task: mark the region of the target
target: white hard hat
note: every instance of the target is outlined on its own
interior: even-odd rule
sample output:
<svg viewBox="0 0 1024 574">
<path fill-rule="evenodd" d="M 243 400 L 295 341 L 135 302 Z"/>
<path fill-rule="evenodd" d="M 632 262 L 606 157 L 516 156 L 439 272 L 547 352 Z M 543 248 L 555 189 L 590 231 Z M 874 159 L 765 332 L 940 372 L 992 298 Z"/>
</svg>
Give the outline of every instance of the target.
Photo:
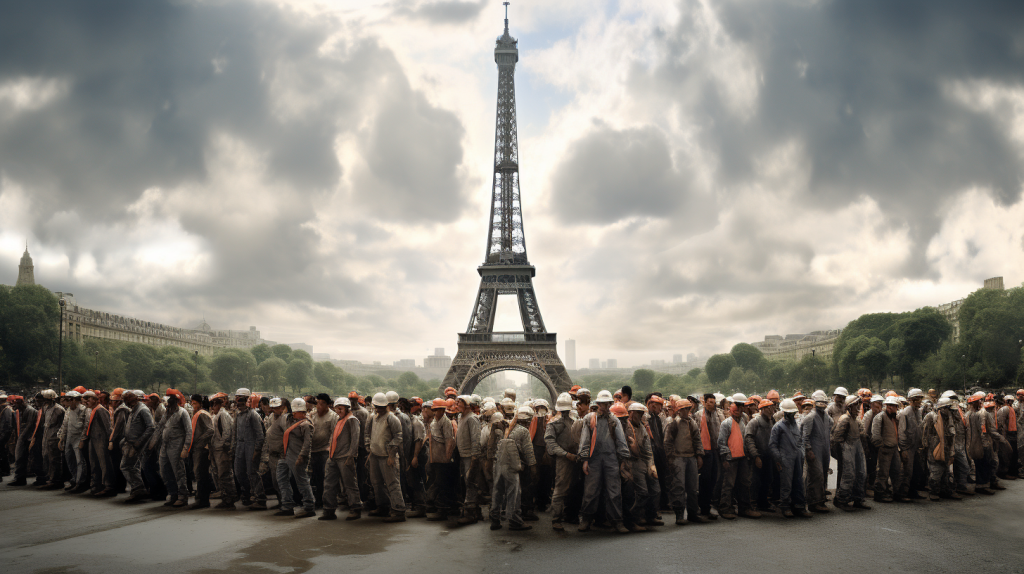
<svg viewBox="0 0 1024 574">
<path fill-rule="evenodd" d="M 729 399 L 733 402 L 739 405 L 745 404 L 747 401 L 747 397 L 742 393 L 736 393 Z"/>
<path fill-rule="evenodd" d="M 503 411 L 508 412 L 515 412 L 515 403 L 510 398 L 506 397 L 501 400 L 501 407 Z"/>
<path fill-rule="evenodd" d="M 794 413 L 798 412 L 798 408 L 795 402 L 792 399 L 788 398 L 781 402 L 780 406 L 781 410 L 785 413 Z"/>
<path fill-rule="evenodd" d="M 578 398 L 581 394 L 584 395 L 590 396 L 591 392 L 586 388 L 581 388 L 576 391 L 576 395 Z"/>
<path fill-rule="evenodd" d="M 828 403 L 828 398 L 823 390 L 817 390 L 813 392 L 811 397 L 814 402 L 821 402 Z"/>
<path fill-rule="evenodd" d="M 878 394 L 874 394 L 871 399 L 870 402 L 883 402 L 885 398 Z"/>
<path fill-rule="evenodd" d="M 55 391 L 51 389 L 46 389 L 42 391 L 42 395 L 44 399 L 48 399 L 52 400 L 57 398 L 57 396 L 56 391 Z"/>
<path fill-rule="evenodd" d="M 958 396 L 954 390 L 948 390 L 946 391 L 945 391 L 941 394 L 940 399 L 943 398 L 954 398 Z"/>
<path fill-rule="evenodd" d="M 458 396 L 457 396 L 456 400 L 460 400 L 464 401 L 466 405 L 470 405 L 472 399 L 470 395 L 460 395 Z"/>
<path fill-rule="evenodd" d="M 638 402 L 633 402 L 628 406 L 628 411 L 636 411 L 647 412 L 647 408 L 642 404 Z"/>
<path fill-rule="evenodd" d="M 523 406 L 518 409 L 517 418 L 522 420 L 529 419 L 534 417 L 534 413 L 533 409 L 528 406 Z"/>
<path fill-rule="evenodd" d="M 77 391 L 71 390 L 73 391 L 68 391 L 65 396 L 67 398 L 80 398 L 81 394 Z M 7 398 L 5 394 L 2 398 Z"/>
<path fill-rule="evenodd" d="M 372 398 L 372 405 L 376 407 L 386 407 L 388 404 L 387 398 L 385 394 L 378 392 Z"/>
<path fill-rule="evenodd" d="M 470 403 L 468 404 L 475 405 L 481 405 L 483 401 L 481 397 L 477 394 L 472 394 L 470 397 Z"/>
<path fill-rule="evenodd" d="M 492 424 L 495 423 L 500 422 L 504 419 L 501 413 L 496 412 L 491 415 L 489 420 Z"/>
<path fill-rule="evenodd" d="M 834 395 L 840 395 L 845 397 L 849 395 L 848 390 L 844 387 L 840 386 L 836 388 L 833 394 Z"/>
<path fill-rule="evenodd" d="M 937 403 L 938 408 L 948 408 L 952 406 L 953 400 L 949 397 L 941 397 Z"/>
<path fill-rule="evenodd" d="M 97 396 L 95 392 L 91 390 L 88 390 L 84 393 L 82 393 L 82 397 L 85 398 L 94 398 Z"/>
<path fill-rule="evenodd" d="M 605 402 L 610 403 L 615 401 L 611 393 L 607 390 L 601 390 L 598 394 L 595 400 L 596 403 L 600 403 Z"/>
<path fill-rule="evenodd" d="M 275 408 L 280 407 L 283 405 L 283 400 L 279 397 L 274 397 L 269 400 L 269 405 L 271 408 Z"/>
<path fill-rule="evenodd" d="M 727 397 L 723 394 L 715 392 L 714 395 L 716 402 L 719 402 Z"/>
<path fill-rule="evenodd" d="M 1012 395 L 1005 395 L 1004 398 L 1005 401 L 1009 402 L 1013 402 L 1015 399 L 1016 398 Z"/>
<path fill-rule="evenodd" d="M 987 396 L 986 395 L 984 392 L 980 391 L 973 393 L 972 397 L 978 397 L 982 399 L 983 399 Z"/>
<path fill-rule="evenodd" d="M 340 406 L 344 406 L 351 409 L 351 403 L 347 397 L 339 397 L 334 402 L 334 407 Z"/>
<path fill-rule="evenodd" d="M 547 410 L 551 410 L 549 404 L 545 399 L 536 399 L 533 406 L 535 409 L 539 408 L 543 408 Z"/>
<path fill-rule="evenodd" d="M 385 395 L 387 404 L 392 404 L 397 403 L 400 397 L 396 391 L 390 390 Z"/>
<path fill-rule="evenodd" d="M 556 401 L 555 410 L 558 411 L 566 411 L 571 410 L 572 406 L 572 398 L 567 392 L 563 392 L 557 397 Z"/>
<path fill-rule="evenodd" d="M 899 401 L 897 397 L 892 396 L 888 396 L 884 399 L 883 404 L 886 405 L 894 405 L 899 406 Z"/>
<path fill-rule="evenodd" d="M 433 401 L 433 399 L 429 400 L 425 400 L 421 408 L 426 409 L 432 409 Z"/>
<path fill-rule="evenodd" d="M 917 388 L 911 388 L 908 393 L 908 398 L 924 397 L 925 393 L 921 389 Z"/>
<path fill-rule="evenodd" d="M 251 391 L 247 388 L 240 388 L 236 390 L 235 395 L 236 397 L 240 396 L 244 396 L 246 397 L 251 396 Z"/>
<path fill-rule="evenodd" d="M 514 389 L 508 388 L 504 390 L 504 396 L 509 398 L 517 396 L 516 395 L 516 393 Z"/>
<path fill-rule="evenodd" d="M 291 403 L 291 407 L 292 411 L 297 412 L 307 412 L 307 407 L 306 402 L 302 397 L 293 399 Z"/>
<path fill-rule="evenodd" d="M 850 395 L 845 398 L 844 405 L 845 407 L 849 407 L 854 404 L 861 402 L 860 397 L 856 395 Z"/>
</svg>

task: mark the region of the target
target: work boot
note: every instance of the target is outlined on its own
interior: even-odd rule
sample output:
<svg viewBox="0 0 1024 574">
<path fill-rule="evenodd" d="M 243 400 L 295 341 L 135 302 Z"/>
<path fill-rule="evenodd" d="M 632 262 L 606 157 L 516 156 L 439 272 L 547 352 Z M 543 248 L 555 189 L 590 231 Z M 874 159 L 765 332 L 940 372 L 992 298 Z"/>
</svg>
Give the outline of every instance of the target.
<svg viewBox="0 0 1024 574">
<path fill-rule="evenodd" d="M 578 532 L 585 532 L 590 531 L 592 524 L 592 519 L 581 519 L 577 529 Z M 493 530 L 493 523 L 492 528 Z"/>
<path fill-rule="evenodd" d="M 783 512 L 783 516 L 787 518 L 792 518 L 795 516 L 792 510 L 788 509 L 787 509 Z"/>
<path fill-rule="evenodd" d="M 347 521 L 357 520 L 361 518 L 361 509 L 351 509 L 345 519 Z"/>
<path fill-rule="evenodd" d="M 627 527 L 627 531 L 634 532 L 645 532 L 648 530 L 645 526 L 637 524 L 632 524 Z"/>
<path fill-rule="evenodd" d="M 256 511 L 267 510 L 266 502 L 257 501 L 247 508 L 250 511 Z"/>
<path fill-rule="evenodd" d="M 80 484 L 73 489 L 69 491 L 72 494 L 79 494 L 89 490 L 89 486 Z M 15 484 L 11 483 L 7 486 L 12 486 Z"/>
<path fill-rule="evenodd" d="M 322 513 L 318 518 L 319 521 L 337 520 L 336 509 L 325 509 Z"/>
<path fill-rule="evenodd" d="M 425 508 L 419 507 L 410 512 L 407 512 L 406 517 L 409 518 L 418 518 L 426 516 Z"/>
<path fill-rule="evenodd" d="M 172 509 L 173 508 L 182 508 L 187 506 L 188 505 L 187 501 L 180 499 L 179 499 L 175 501 L 171 504 Z"/>
<path fill-rule="evenodd" d="M 317 516 L 314 510 L 307 510 L 303 509 L 294 513 L 294 518 L 296 519 L 313 517 Z"/>
<path fill-rule="evenodd" d="M 524 524 L 510 524 L 509 529 L 511 531 L 526 531 L 532 529 L 532 525 Z M 500 522 L 499 525 L 500 527 Z"/>
<path fill-rule="evenodd" d="M 854 501 L 853 504 L 853 508 L 865 510 L 870 510 L 871 508 L 870 506 L 865 503 L 865 501 L 861 500 L 859 501 Z"/>
<path fill-rule="evenodd" d="M 476 513 L 471 510 L 473 509 L 467 509 L 463 514 L 457 521 L 457 525 L 465 525 L 474 524 L 477 522 Z"/>
<path fill-rule="evenodd" d="M 492 520 L 490 526 L 490 530 L 494 531 L 499 530 L 503 527 L 502 526 L 501 522 L 496 520 Z"/>
<path fill-rule="evenodd" d="M 690 516 L 689 522 L 701 524 L 708 524 L 713 521 L 705 515 Z"/>
<path fill-rule="evenodd" d="M 295 514 L 294 510 L 292 509 L 282 509 L 273 514 L 275 515 L 273 516 L 294 516 Z"/>
<path fill-rule="evenodd" d="M 984 487 L 976 487 L 974 492 L 977 494 L 990 495 L 994 495 L 994 491 Z"/>
<path fill-rule="evenodd" d="M 65 486 L 61 483 L 58 483 L 54 482 L 53 483 L 49 483 L 45 486 L 40 489 L 43 490 L 48 490 L 46 491 L 62 489 Z"/>
<path fill-rule="evenodd" d="M 684 516 L 682 512 L 676 514 L 675 524 L 680 526 L 688 524 L 688 522 L 686 518 Z"/>
<path fill-rule="evenodd" d="M 759 511 L 751 509 L 746 509 L 739 514 L 745 517 L 754 519 L 761 518 L 762 514 Z"/>
<path fill-rule="evenodd" d="M 838 509 L 845 511 L 852 511 L 852 504 L 848 501 L 844 502 L 837 500 L 833 500 L 833 505 Z"/>
<path fill-rule="evenodd" d="M 217 504 L 214 508 L 216 509 L 231 510 L 236 510 L 234 503 L 230 503 L 222 500 L 221 502 Z"/>
<path fill-rule="evenodd" d="M 954 493 L 962 496 L 973 496 L 976 494 L 975 493 L 969 490 L 958 490 Z"/>
<path fill-rule="evenodd" d="M 562 532 L 565 530 L 563 524 L 560 522 L 553 521 L 552 524 L 552 528 L 557 531 Z"/>
<path fill-rule="evenodd" d="M 384 518 L 383 522 L 388 523 L 405 522 L 406 518 L 405 511 L 392 511 L 388 517 Z"/>
<path fill-rule="evenodd" d="M 150 493 L 147 490 L 143 489 L 129 495 L 129 497 L 124 501 L 127 503 L 135 503 L 142 502 L 146 499 L 150 497 Z"/>
<path fill-rule="evenodd" d="M 989 489 L 999 491 L 1006 490 L 1006 487 L 1003 486 L 997 483 L 991 483 Z"/>
<path fill-rule="evenodd" d="M 116 497 L 118 493 L 115 489 L 111 488 L 107 488 L 102 491 L 96 494 L 95 497 Z"/>
<path fill-rule="evenodd" d="M 802 518 L 811 518 L 812 514 L 802 507 L 797 507 L 792 510 L 795 517 Z"/>
<path fill-rule="evenodd" d="M 540 518 L 536 515 L 534 511 L 529 511 L 525 513 L 524 512 L 523 517 L 522 517 L 524 521 L 538 521 L 539 519 Z"/>
<path fill-rule="evenodd" d="M 629 532 L 629 529 L 625 527 L 623 523 L 621 522 L 616 522 L 614 525 L 615 530 L 620 534 L 624 534 Z"/>
<path fill-rule="evenodd" d="M 922 500 L 926 498 L 920 494 L 916 489 L 911 489 L 906 497 L 912 500 Z"/>
<path fill-rule="evenodd" d="M 954 500 L 963 500 L 963 496 L 955 492 L 953 492 L 949 494 L 948 498 Z"/>
<path fill-rule="evenodd" d="M 731 511 L 727 511 L 723 512 L 720 512 L 719 515 L 722 518 L 728 520 L 733 520 L 737 518 L 737 515 L 732 513 Z"/>
<path fill-rule="evenodd" d="M 829 509 L 822 503 L 818 503 L 810 507 L 810 511 L 816 513 L 830 513 Z"/>
<path fill-rule="evenodd" d="M 8 483 L 8 485 L 7 486 L 11 487 L 26 486 L 28 482 L 24 479 L 19 479 Z"/>
<path fill-rule="evenodd" d="M 656 519 L 647 520 L 646 523 L 647 526 L 664 526 L 665 522 L 659 518 L 654 518 Z"/>
<path fill-rule="evenodd" d="M 375 517 L 386 517 L 390 515 L 387 509 L 380 507 L 378 507 L 368 513 L 368 516 Z"/>
<path fill-rule="evenodd" d="M 174 505 L 176 501 L 177 500 L 171 499 L 173 500 L 168 500 L 164 502 L 162 506 L 166 507 L 170 507 Z"/>
<path fill-rule="evenodd" d="M 936 502 L 940 501 L 940 497 L 934 493 L 930 493 L 928 497 L 930 501 Z"/>
<path fill-rule="evenodd" d="M 425 518 L 429 521 L 445 521 L 447 518 L 447 513 L 439 511 L 434 513 L 427 513 Z"/>
</svg>

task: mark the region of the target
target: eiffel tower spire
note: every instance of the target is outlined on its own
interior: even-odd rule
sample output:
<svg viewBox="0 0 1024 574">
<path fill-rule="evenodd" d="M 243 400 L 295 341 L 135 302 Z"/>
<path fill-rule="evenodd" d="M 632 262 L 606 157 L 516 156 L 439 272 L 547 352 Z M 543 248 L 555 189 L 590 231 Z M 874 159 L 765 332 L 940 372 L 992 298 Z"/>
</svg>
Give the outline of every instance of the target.
<svg viewBox="0 0 1024 574">
<path fill-rule="evenodd" d="M 440 388 L 452 387 L 464 394 L 469 394 L 481 379 L 492 373 L 505 370 L 514 370 L 527 373 L 539 379 L 549 390 L 553 400 L 557 393 L 568 389 L 572 383 L 557 354 L 555 334 L 547 331 L 541 314 L 532 282 L 537 272 L 527 258 L 521 206 L 514 73 L 519 58 L 518 41 L 510 35 L 507 14 L 508 2 L 504 2 L 506 10 L 504 34 L 497 38 L 494 55 L 498 70 L 498 85 L 490 223 L 484 263 L 478 267 L 481 283 L 466 332 L 459 335 L 459 350 Z M 499 295 L 513 295 L 517 297 L 523 330 L 515 332 L 493 332 L 497 303 Z"/>
</svg>

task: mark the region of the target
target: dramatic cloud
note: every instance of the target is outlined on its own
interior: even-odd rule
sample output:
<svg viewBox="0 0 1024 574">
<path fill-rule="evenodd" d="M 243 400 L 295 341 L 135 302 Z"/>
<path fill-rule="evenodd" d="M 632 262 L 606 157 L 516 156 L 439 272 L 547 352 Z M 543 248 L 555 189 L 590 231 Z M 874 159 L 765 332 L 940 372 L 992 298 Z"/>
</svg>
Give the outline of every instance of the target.
<svg viewBox="0 0 1024 574">
<path fill-rule="evenodd" d="M 947 1 L 640 0 L 608 2 L 518 2 L 510 7 L 510 30 L 521 42 L 516 78 L 525 229 L 545 323 L 563 339 L 576 338 L 580 364 L 592 357 L 615 358 L 626 367 L 679 352 L 714 352 L 770 334 L 840 327 L 863 312 L 904 310 L 961 298 L 992 275 L 1020 284 L 1024 245 L 1019 228 L 1024 154 L 1024 12 L 1015 2 L 978 5 Z M 256 323 L 271 340 L 307 342 L 338 357 L 385 361 L 425 355 L 436 346 L 452 347 L 470 312 L 487 229 L 497 76 L 492 51 L 504 17 L 500 2 L 458 0 L 128 1 L 45 1 L 6 4 L 0 24 L 0 282 L 13 283 L 24 239 L 29 238 L 38 280 L 54 290 L 71 291 L 87 306 L 183 325 L 204 315 L 214 325 L 236 328 Z"/>
</svg>

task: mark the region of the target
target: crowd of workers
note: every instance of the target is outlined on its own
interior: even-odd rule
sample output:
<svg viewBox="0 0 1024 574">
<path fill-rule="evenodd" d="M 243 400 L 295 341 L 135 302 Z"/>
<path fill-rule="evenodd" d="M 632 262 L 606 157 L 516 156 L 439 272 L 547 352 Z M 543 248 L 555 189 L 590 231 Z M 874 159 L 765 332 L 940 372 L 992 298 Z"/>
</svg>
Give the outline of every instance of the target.
<svg viewBox="0 0 1024 574">
<path fill-rule="evenodd" d="M 15 486 L 32 486 L 103 498 L 127 493 L 126 504 L 158 502 L 175 509 L 207 509 L 236 510 L 236 502 L 252 511 L 267 510 L 268 493 L 277 497 L 276 515 L 325 519 L 360 520 L 364 511 L 389 523 L 417 517 L 463 525 L 489 520 L 491 529 L 525 530 L 549 507 L 555 531 L 573 523 L 581 533 L 595 526 L 633 533 L 664 524 L 662 512 L 674 512 L 676 525 L 777 514 L 790 518 L 830 512 L 827 503 L 843 511 L 868 510 L 867 498 L 882 503 L 945 499 L 956 500 L 1006 489 L 999 481 L 1016 479 L 1020 471 L 1018 425 L 1024 423 L 1024 389 L 1010 395 L 909 390 L 905 395 L 836 388 L 831 398 L 820 390 L 783 399 L 776 390 L 761 396 L 708 394 L 685 397 L 649 394 L 643 402 L 633 400 L 631 388 L 596 393 L 576 386 L 556 398 L 554 409 L 543 398 L 519 403 L 511 388 L 499 399 L 462 395 L 450 388 L 438 399 L 402 398 L 394 392 L 336 398 L 323 394 L 286 400 L 239 389 L 231 396 L 221 392 L 209 397 L 168 389 L 163 396 L 119 389 L 108 392 L 79 387 L 61 396 L 49 388 L 30 398 L 0 395 L 0 476 L 9 476 L 13 458 Z M 837 473 L 837 489 L 828 491 L 828 475 Z"/>
</svg>

